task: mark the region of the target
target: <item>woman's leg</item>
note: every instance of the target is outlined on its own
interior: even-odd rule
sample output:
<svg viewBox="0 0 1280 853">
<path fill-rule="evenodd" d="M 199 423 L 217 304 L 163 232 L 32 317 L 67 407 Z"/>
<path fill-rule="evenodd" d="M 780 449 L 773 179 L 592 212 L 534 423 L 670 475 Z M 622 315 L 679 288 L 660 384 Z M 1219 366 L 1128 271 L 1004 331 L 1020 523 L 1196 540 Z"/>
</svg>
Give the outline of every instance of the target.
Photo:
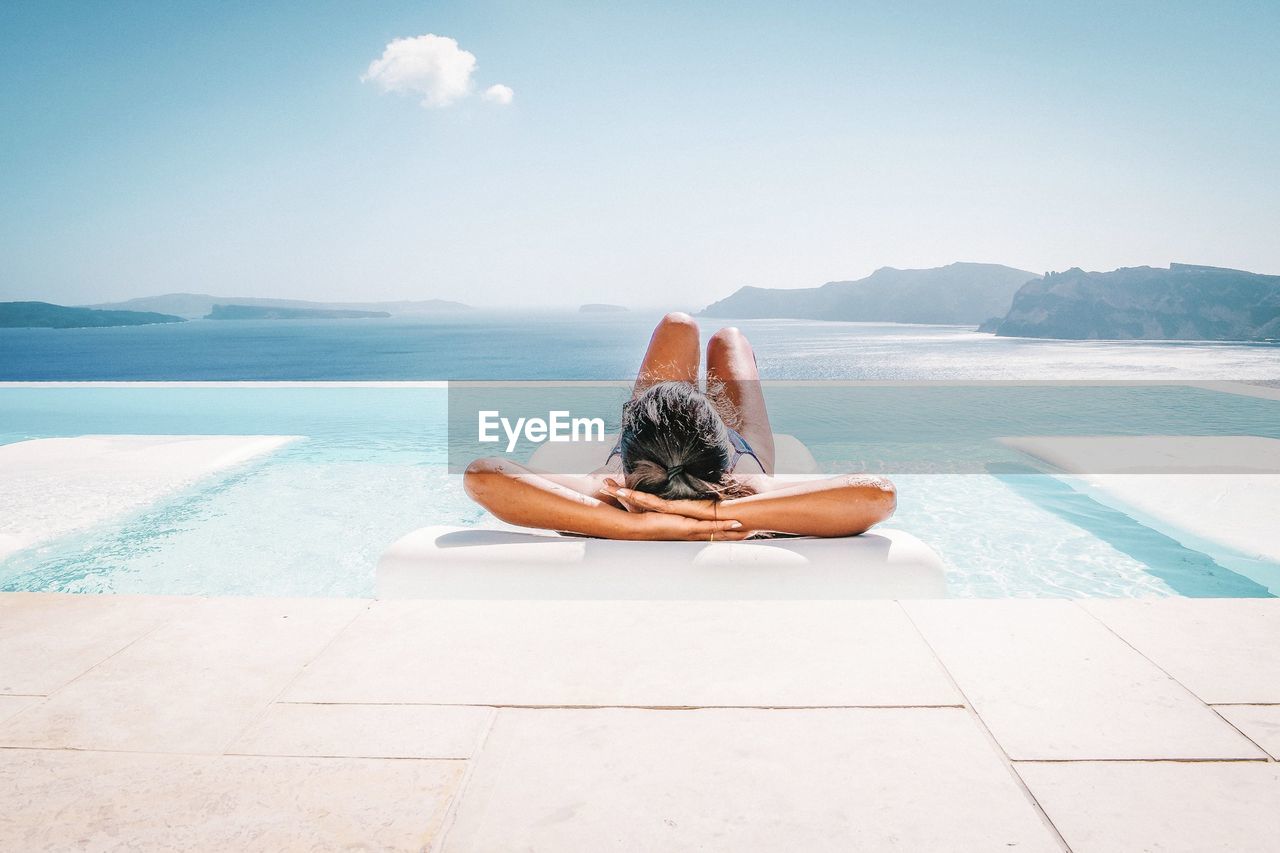
<svg viewBox="0 0 1280 853">
<path fill-rule="evenodd" d="M 708 390 L 711 391 L 726 422 L 740 433 L 758 456 L 767 474 L 773 474 L 775 453 L 772 430 L 762 391 L 754 352 L 748 339 L 737 328 L 724 328 L 715 333 L 709 340 L 706 353 Z"/>
<path fill-rule="evenodd" d="M 639 370 L 634 389 L 637 394 L 652 385 L 666 381 L 683 381 L 696 385 L 700 361 L 699 346 L 699 330 L 695 320 L 689 314 L 674 312 L 666 315 L 658 324 L 653 333 Z"/>
</svg>

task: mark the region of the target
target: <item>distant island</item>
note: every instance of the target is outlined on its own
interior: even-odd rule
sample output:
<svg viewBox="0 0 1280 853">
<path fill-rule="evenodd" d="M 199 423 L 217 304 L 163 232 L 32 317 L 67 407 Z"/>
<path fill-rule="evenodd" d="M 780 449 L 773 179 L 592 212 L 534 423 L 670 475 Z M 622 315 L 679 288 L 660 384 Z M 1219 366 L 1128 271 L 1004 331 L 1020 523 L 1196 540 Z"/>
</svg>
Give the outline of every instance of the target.
<svg viewBox="0 0 1280 853">
<path fill-rule="evenodd" d="M 390 318 L 391 314 L 384 311 L 369 311 L 345 309 L 294 308 L 231 304 L 227 305 L 215 304 L 204 319 L 213 320 L 281 320 Z"/>
<path fill-rule="evenodd" d="M 162 295 L 136 298 L 120 302 L 84 306 L 89 308 L 163 312 L 187 319 L 201 319 L 212 313 L 215 305 L 230 305 L 311 310 L 326 310 L 384 312 L 393 316 L 429 315 L 450 312 L 470 310 L 470 306 L 457 302 L 435 299 L 410 301 L 368 302 L 321 302 L 302 300 L 249 297 L 219 297 L 206 294 L 172 293 Z"/>
<path fill-rule="evenodd" d="M 1174 263 L 1167 269 L 1146 266 L 1120 269 L 1110 272 L 1088 272 L 1075 268 L 1026 283 L 1014 296 L 1011 307 L 998 321 L 985 322 L 981 328 L 1002 336 L 1070 339 L 1263 341 L 1280 340 L 1280 277 L 1214 267 Z"/>
<path fill-rule="evenodd" d="M 36 301 L 0 302 L 0 328 L 47 328 L 60 329 L 129 326 L 185 322 L 183 317 L 161 313 L 120 310 L 100 310 L 78 307 L 71 307 Z"/>
<path fill-rule="evenodd" d="M 629 312 L 628 308 L 619 305 L 603 303 L 588 303 L 580 306 L 579 313 L 608 313 Z"/>
<path fill-rule="evenodd" d="M 832 282 L 816 288 L 788 289 L 745 287 L 699 312 L 705 316 L 732 318 L 782 318 L 929 324 L 975 325 L 1007 311 L 1014 294 L 1029 281 L 1040 278 L 1034 273 L 996 264 L 957 262 L 940 268 L 903 270 L 885 267 L 860 280 Z"/>
</svg>

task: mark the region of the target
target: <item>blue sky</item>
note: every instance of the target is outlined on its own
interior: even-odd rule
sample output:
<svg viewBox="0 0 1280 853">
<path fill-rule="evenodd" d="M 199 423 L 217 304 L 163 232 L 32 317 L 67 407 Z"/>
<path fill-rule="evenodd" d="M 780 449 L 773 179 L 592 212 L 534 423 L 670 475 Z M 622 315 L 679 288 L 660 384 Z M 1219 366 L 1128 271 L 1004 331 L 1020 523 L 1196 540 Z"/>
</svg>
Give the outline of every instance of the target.
<svg viewBox="0 0 1280 853">
<path fill-rule="evenodd" d="M 441 297 L 501 306 L 611 301 L 637 306 L 698 307 L 745 284 L 791 287 L 862 276 L 880 266 L 935 266 L 956 260 L 995 261 L 1034 270 L 1193 262 L 1280 273 L 1280 3 L 642 3 L 107 3 L 7 2 L 0 15 L 0 298 L 82 303 L 173 291 L 333 299 Z M 470 94 L 425 107 L 421 92 L 387 91 L 370 67 L 393 39 L 447 36 L 475 58 Z M 495 83 L 511 87 L 508 105 L 481 96 Z"/>
</svg>

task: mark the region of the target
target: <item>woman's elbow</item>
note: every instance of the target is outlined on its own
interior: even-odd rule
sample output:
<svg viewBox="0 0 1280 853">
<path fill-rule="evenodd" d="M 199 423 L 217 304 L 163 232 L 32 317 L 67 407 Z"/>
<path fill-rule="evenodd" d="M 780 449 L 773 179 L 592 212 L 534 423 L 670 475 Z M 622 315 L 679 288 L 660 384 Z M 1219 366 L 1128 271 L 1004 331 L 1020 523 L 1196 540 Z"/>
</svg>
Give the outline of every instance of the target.
<svg viewBox="0 0 1280 853">
<path fill-rule="evenodd" d="M 488 507 L 494 488 L 508 478 L 503 460 L 490 457 L 476 459 L 465 468 L 463 476 L 464 491 L 473 500 L 483 506 Z"/>
<path fill-rule="evenodd" d="M 856 498 L 853 504 L 856 508 L 853 527 L 855 535 L 864 532 L 873 526 L 890 518 L 896 510 L 897 502 L 897 494 L 895 485 L 886 478 L 861 475 L 850 477 L 848 485 L 856 491 Z"/>
<path fill-rule="evenodd" d="M 897 505 L 897 492 L 894 484 L 886 478 L 876 478 L 877 482 L 874 487 L 874 494 L 872 498 L 872 503 L 880 513 L 878 521 L 885 521 L 895 513 Z"/>
</svg>

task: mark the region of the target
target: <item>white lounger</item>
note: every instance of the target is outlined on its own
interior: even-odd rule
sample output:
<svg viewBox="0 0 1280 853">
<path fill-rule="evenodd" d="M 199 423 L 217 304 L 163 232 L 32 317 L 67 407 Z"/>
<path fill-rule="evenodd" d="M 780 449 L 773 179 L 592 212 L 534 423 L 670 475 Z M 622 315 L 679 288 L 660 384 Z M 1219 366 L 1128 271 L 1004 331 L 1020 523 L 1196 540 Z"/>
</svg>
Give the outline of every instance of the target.
<svg viewBox="0 0 1280 853">
<path fill-rule="evenodd" d="M 393 544 L 378 562 L 376 587 L 378 598 L 513 599 L 820 599 L 945 597 L 944 564 L 935 552 L 905 531 L 886 529 L 844 539 L 789 538 L 732 542 L 642 542 L 589 539 L 532 531 L 429 526 L 413 532 Z M 608 436 L 604 442 L 544 444 L 530 458 L 531 466 L 556 472 L 585 472 L 602 465 L 615 439 Z M 820 475 L 820 469 L 809 450 L 792 435 L 775 434 L 776 470 L 798 480 Z"/>
<path fill-rule="evenodd" d="M 377 567 L 377 597 L 381 598 L 504 599 L 790 599 L 937 598 L 946 596 L 943 566 L 937 554 L 909 533 L 888 529 L 843 539 L 790 538 L 734 542 L 641 542 L 577 538 L 545 533 L 454 527 L 424 527 L 393 543 Z"/>
</svg>

